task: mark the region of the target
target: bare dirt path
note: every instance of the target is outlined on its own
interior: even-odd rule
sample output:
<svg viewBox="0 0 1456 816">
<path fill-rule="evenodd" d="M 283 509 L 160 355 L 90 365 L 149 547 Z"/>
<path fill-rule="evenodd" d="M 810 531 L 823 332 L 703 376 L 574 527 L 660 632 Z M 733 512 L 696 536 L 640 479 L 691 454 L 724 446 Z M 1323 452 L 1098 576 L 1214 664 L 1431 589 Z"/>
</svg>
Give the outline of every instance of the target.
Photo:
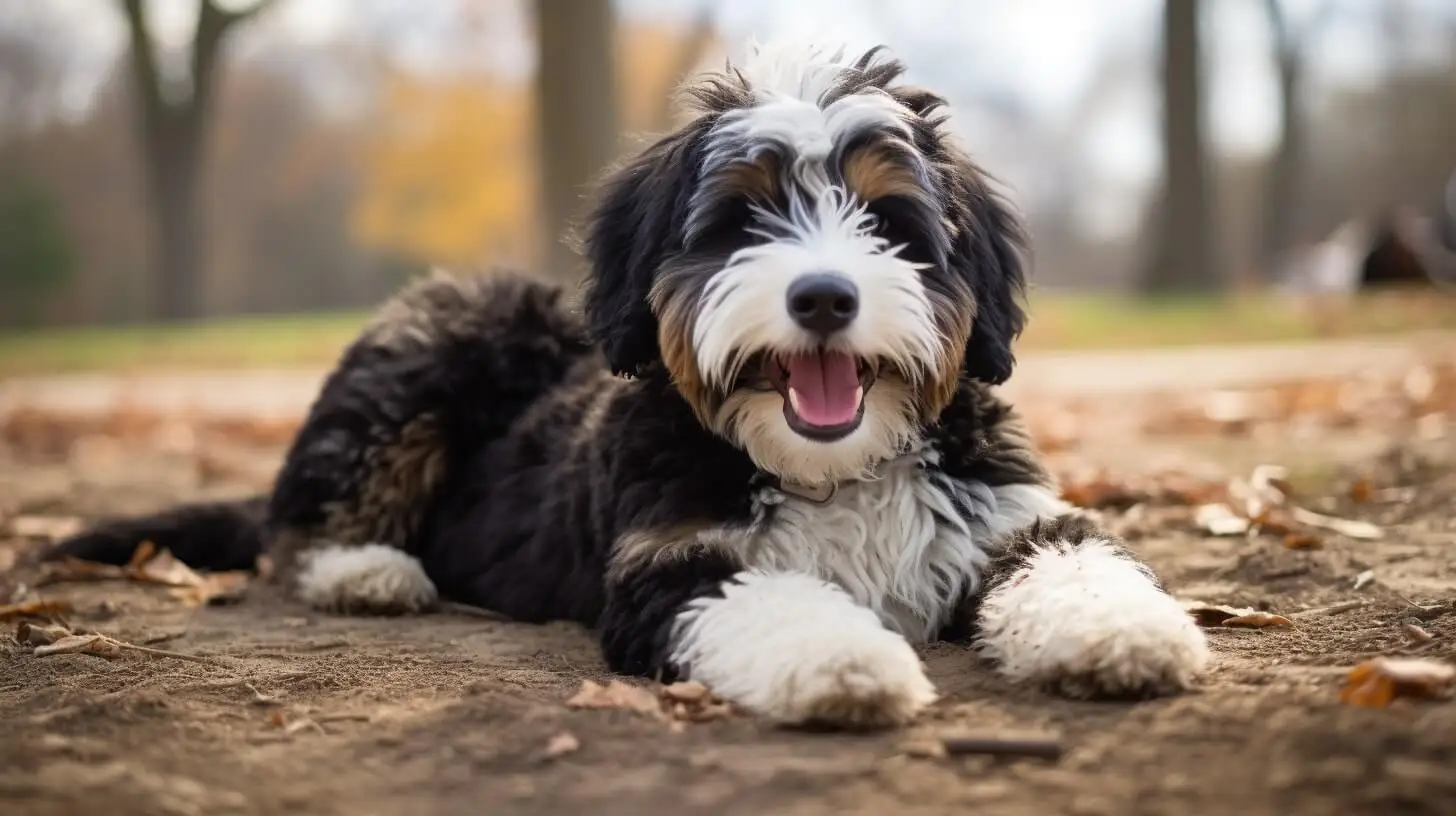
<svg viewBox="0 0 1456 816">
<path fill-rule="evenodd" d="M 1340 387 L 1244 394 L 1240 416 L 1203 380 L 1176 399 L 1020 386 L 1070 492 L 1101 510 L 1180 597 L 1265 609 L 1289 616 L 1293 626 L 1209 630 L 1218 661 L 1195 694 L 1142 703 L 1074 703 L 1008 685 L 964 648 L 936 645 L 923 655 L 944 698 L 916 728 L 865 736 L 777 730 L 740 717 L 676 727 L 637 712 L 573 710 L 564 705 L 585 679 L 608 681 L 589 633 L 568 625 L 528 626 L 451 613 L 403 619 L 355 619 L 316 614 L 255 585 L 239 604 L 192 607 L 160 587 L 120 582 L 35 586 L 36 520 L 139 511 L 188 497 L 236 495 L 265 488 L 282 443 L 268 434 L 200 428 L 185 418 L 145 423 L 136 409 L 89 424 L 35 410 L 0 433 L 0 605 L 20 597 L 70 602 L 70 624 L 209 661 L 72 654 L 38 656 L 0 629 L 0 812 L 22 814 L 323 814 L 776 813 L 1373 814 L 1456 813 L 1456 702 L 1399 700 L 1386 709 L 1346 706 L 1338 693 L 1351 667 L 1375 655 L 1398 654 L 1456 661 L 1456 381 L 1420 350 L 1412 356 L 1373 355 L 1358 371 L 1304 357 L 1298 372 L 1322 371 Z M 1225 478 L 1264 460 L 1287 464 L 1301 503 L 1323 512 L 1375 522 L 1384 534 L 1375 541 L 1322 533 L 1317 548 L 1292 547 L 1281 535 L 1214 537 L 1197 528 L 1187 498 L 1159 494 L 1180 473 Z M 1050 733 L 1066 748 L 1060 760 L 912 756 L 905 744 L 923 737 L 965 732 Z M 1138 367 L 1125 354 L 1100 364 L 1072 363 L 1090 381 Z M 253 388 L 230 374 L 210 386 L 243 402 Z M 1029 359 L 1020 377 L 1064 384 L 1069 379 Z M 1210 371 L 1185 359 L 1165 367 L 1184 383 Z M 574 735 L 578 749 L 549 759 L 546 746 L 562 732 Z M 1078 481 L 1103 467 L 1116 478 Z"/>
<path fill-rule="evenodd" d="M 1013 400 L 1029 395 L 1088 396 L 1166 391 L 1193 391 L 1284 382 L 1294 379 L 1352 377 L 1374 370 L 1404 369 L 1423 363 L 1456 360 L 1456 332 L 1423 332 L 1397 336 L 1292 344 L 1174 348 L 1133 351 L 1041 353 L 1023 355 L 1016 374 L 1004 390 Z M 0 380 L 0 416 L 21 407 L 38 406 L 53 410 L 100 412 L 123 406 L 140 410 L 189 410 L 211 415 L 250 417 L 295 415 L 308 406 L 326 372 L 309 368 L 218 372 L 198 371 L 161 371 L 20 377 Z"/>
</svg>

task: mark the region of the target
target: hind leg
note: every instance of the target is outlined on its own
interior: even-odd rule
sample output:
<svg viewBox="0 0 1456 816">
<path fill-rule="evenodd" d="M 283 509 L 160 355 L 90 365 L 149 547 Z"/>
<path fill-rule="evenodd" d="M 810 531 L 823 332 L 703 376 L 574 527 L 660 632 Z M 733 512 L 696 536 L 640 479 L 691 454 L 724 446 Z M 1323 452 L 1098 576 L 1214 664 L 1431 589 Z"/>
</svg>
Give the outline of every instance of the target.
<svg viewBox="0 0 1456 816">
<path fill-rule="evenodd" d="M 398 614 L 428 609 L 439 595 L 417 556 L 429 540 L 431 511 L 465 457 L 506 432 L 518 415 L 591 351 L 574 320 L 558 304 L 558 289 L 513 277 L 453 277 L 437 275 L 411 285 L 386 304 L 349 349 L 327 381 L 288 454 L 273 491 L 268 513 L 275 573 L 301 599 L 318 608 L 351 613 Z"/>
</svg>

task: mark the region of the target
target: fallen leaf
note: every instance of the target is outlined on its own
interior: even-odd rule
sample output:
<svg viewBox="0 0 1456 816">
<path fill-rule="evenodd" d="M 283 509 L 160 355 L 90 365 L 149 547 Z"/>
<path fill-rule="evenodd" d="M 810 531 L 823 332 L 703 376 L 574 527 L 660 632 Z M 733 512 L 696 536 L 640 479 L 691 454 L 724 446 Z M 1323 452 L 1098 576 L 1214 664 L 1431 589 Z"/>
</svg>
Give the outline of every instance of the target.
<svg viewBox="0 0 1456 816">
<path fill-rule="evenodd" d="M 550 738 L 543 753 L 544 759 L 554 759 L 579 750 L 581 746 L 579 739 L 569 732 L 561 732 Z"/>
<path fill-rule="evenodd" d="M 129 577 L 127 567 L 93 562 L 68 556 L 62 559 L 44 564 L 41 577 L 37 581 L 38 585 L 67 582 L 121 580 L 125 580 Z"/>
<path fill-rule="evenodd" d="M 1293 626 L 1292 621 L 1288 617 L 1266 612 L 1254 612 L 1246 614 L 1238 615 L 1223 620 L 1220 625 L 1224 627 L 1241 628 L 1262 628 L 1274 626 Z"/>
<path fill-rule="evenodd" d="M 236 600 L 241 596 L 252 576 L 245 572 L 199 573 L 178 559 L 167 548 L 158 549 L 152 541 L 144 541 L 137 546 L 126 566 L 118 566 L 87 561 L 71 557 L 47 564 L 41 584 L 75 581 L 127 580 L 173 587 L 172 597 L 189 604 L 198 605 Z"/>
<path fill-rule="evenodd" d="M 651 715 L 669 721 L 675 725 L 686 722 L 699 723 L 728 718 L 734 715 L 734 708 L 728 703 L 719 699 L 703 684 L 691 681 L 686 681 L 658 687 L 655 693 L 646 688 L 616 680 L 605 686 L 586 680 L 566 705 L 571 708 L 628 710 Z"/>
<path fill-rule="evenodd" d="M 1367 569 L 1358 574 L 1354 580 L 1353 588 L 1357 591 L 1374 582 L 1375 578 L 1375 574 L 1373 570 Z"/>
<path fill-rule="evenodd" d="M 1456 667 L 1430 659 L 1378 657 L 1352 668 L 1340 693 L 1341 702 L 1355 706 L 1383 708 L 1399 697 L 1430 698 L 1441 696 L 1456 680 Z"/>
<path fill-rule="evenodd" d="M 61 625 L 39 626 L 23 621 L 17 625 L 16 639 L 21 645 L 32 646 L 39 646 L 51 644 L 62 638 L 67 637 L 73 634 L 71 630 Z"/>
<path fill-rule="evenodd" d="M 0 606 L 0 622 L 6 622 L 24 617 L 49 617 L 66 614 L 72 612 L 72 605 L 62 601 L 52 601 L 38 600 L 27 602 Z"/>
<path fill-rule="evenodd" d="M 1426 643 L 1433 640 L 1435 637 L 1423 628 L 1415 624 L 1407 623 L 1402 626 L 1403 633 L 1414 643 Z"/>
<path fill-rule="evenodd" d="M 1249 519 L 1240 516 L 1228 505 L 1217 503 L 1201 505 L 1195 512 L 1194 523 L 1214 536 L 1233 536 L 1246 534 L 1252 525 Z"/>
<path fill-rule="evenodd" d="M 1319 549 L 1323 547 L 1323 541 L 1317 536 L 1308 532 L 1290 531 L 1284 534 L 1283 543 L 1287 549 Z"/>
<path fill-rule="evenodd" d="M 233 603 L 241 600 L 253 577 L 249 573 L 238 571 L 210 573 L 201 575 L 202 583 L 196 586 L 179 587 L 171 590 L 171 596 L 190 605 L 200 605 Z"/>
<path fill-rule="evenodd" d="M 604 686 L 589 680 L 584 680 L 579 690 L 566 704 L 569 708 L 598 709 L 621 709 L 662 716 L 663 712 L 658 697 L 646 688 L 613 679 L 608 685 Z"/>
<path fill-rule="evenodd" d="M 47 540 L 53 542 L 75 535 L 84 529 L 84 522 L 77 517 L 61 516 L 20 515 L 10 520 L 9 528 L 16 537 Z"/>
<path fill-rule="evenodd" d="M 34 654 L 38 656 L 48 656 L 58 654 L 89 654 L 113 660 L 121 655 L 122 647 L 118 642 L 99 634 L 87 634 L 83 635 L 68 635 L 48 644 L 35 647 Z"/>
<path fill-rule="evenodd" d="M 1370 501 L 1374 496 L 1374 490 L 1372 481 L 1367 477 L 1361 477 L 1352 484 L 1349 490 L 1349 497 L 1351 501 L 1358 503 L 1362 503 Z"/>
<path fill-rule="evenodd" d="M 1210 627 L 1260 628 L 1270 626 L 1292 625 L 1292 621 L 1283 616 L 1253 609 L 1210 604 L 1199 601 L 1184 601 L 1183 607 L 1199 626 Z"/>
<path fill-rule="evenodd" d="M 697 703 L 711 697 L 711 692 L 704 684 L 694 681 L 682 681 L 663 687 L 661 694 L 670 700 L 688 703 Z"/>
<path fill-rule="evenodd" d="M 111 659 L 130 653 L 153 658 L 168 658 L 211 665 L 219 664 L 215 659 L 132 644 L 97 633 L 83 632 L 78 634 L 63 626 L 35 626 L 22 621 L 17 627 L 16 639 L 23 645 L 33 646 L 33 654 L 43 657 L 56 654 L 71 653 L 93 654 Z"/>
<path fill-rule="evenodd" d="M 1348 537 L 1365 540 L 1375 540 L 1383 537 L 1383 532 L 1379 527 L 1366 522 L 1339 518 L 1318 513 L 1297 507 L 1292 507 L 1291 512 L 1295 520 L 1305 525 L 1327 529 Z"/>
<path fill-rule="evenodd" d="M 1184 603 L 1184 609 L 1194 620 L 1197 625 L 1208 627 L 1220 626 L 1225 620 L 1254 612 L 1254 609 L 1239 609 L 1227 606 L 1209 604 L 1198 601 L 1189 601 Z"/>
</svg>

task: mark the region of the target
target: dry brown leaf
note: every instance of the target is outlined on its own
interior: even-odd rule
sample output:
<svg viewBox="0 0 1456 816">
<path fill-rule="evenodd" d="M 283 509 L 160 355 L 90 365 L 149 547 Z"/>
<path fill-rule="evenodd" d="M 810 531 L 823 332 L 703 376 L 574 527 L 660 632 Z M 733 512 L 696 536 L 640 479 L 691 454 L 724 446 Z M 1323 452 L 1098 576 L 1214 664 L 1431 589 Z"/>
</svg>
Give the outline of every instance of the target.
<svg viewBox="0 0 1456 816">
<path fill-rule="evenodd" d="M 1353 589 L 1357 591 L 1374 582 L 1376 577 L 1374 571 L 1367 569 L 1358 574 L 1354 580 Z"/>
<path fill-rule="evenodd" d="M 74 633 L 67 628 L 59 625 L 41 626 L 22 621 L 17 625 L 16 638 L 17 642 L 26 646 L 39 646 L 51 644 L 62 638 L 70 636 Z"/>
<path fill-rule="evenodd" d="M 44 564 L 41 577 L 37 581 L 38 585 L 67 582 L 125 580 L 129 577 L 126 567 L 88 561 L 68 556 L 62 559 Z"/>
<path fill-rule="evenodd" d="M 71 557 L 47 564 L 41 580 L 41 584 L 74 581 L 127 580 L 173 587 L 172 597 L 187 603 L 197 605 L 235 600 L 241 596 L 251 578 L 247 572 L 199 573 L 175 557 L 168 549 L 158 549 L 152 541 L 144 541 L 137 547 L 128 563 L 123 566 L 96 563 Z"/>
<path fill-rule="evenodd" d="M 200 585 L 174 588 L 169 594 L 173 597 L 190 605 L 199 605 L 234 603 L 241 600 L 253 577 L 249 573 L 238 571 L 231 572 L 209 573 L 199 576 L 204 580 Z"/>
<path fill-rule="evenodd" d="M 584 680 L 579 690 L 566 704 L 569 708 L 629 710 L 661 716 L 663 712 L 658 697 L 646 688 L 614 679 L 608 685 L 604 686 L 589 680 Z"/>
<path fill-rule="evenodd" d="M 554 759 L 574 752 L 580 749 L 581 744 L 578 738 L 570 732 L 562 732 L 550 737 L 542 756 L 547 759 Z"/>
<path fill-rule="evenodd" d="M 1239 608 L 1223 605 L 1217 605 L 1194 601 L 1187 601 L 1182 605 L 1198 626 L 1211 627 L 1261 628 L 1268 626 L 1292 625 L 1291 621 L 1286 617 L 1249 608 Z"/>
<path fill-rule="evenodd" d="M 1433 640 L 1435 637 L 1423 628 L 1413 623 L 1407 623 L 1402 626 L 1403 633 L 1414 643 L 1427 643 Z"/>
<path fill-rule="evenodd" d="M 1220 503 L 1200 505 L 1195 513 L 1194 521 L 1198 526 L 1214 536 L 1229 536 L 1244 535 L 1250 530 L 1251 522 L 1246 518 L 1239 516 L 1230 506 Z"/>
<path fill-rule="evenodd" d="M 25 617 L 50 617 L 67 614 L 73 611 L 72 605 L 66 602 L 58 601 L 37 600 L 26 602 L 0 606 L 0 622 L 7 622 Z"/>
<path fill-rule="evenodd" d="M 1183 604 L 1185 611 L 1192 617 L 1197 625 L 1207 627 L 1214 627 L 1219 626 L 1226 620 L 1239 616 L 1254 613 L 1254 609 L 1240 609 L 1228 606 L 1210 604 L 1198 601 L 1188 601 Z"/>
<path fill-rule="evenodd" d="M 1374 487 L 1371 479 L 1367 477 L 1361 477 L 1352 484 L 1349 490 L 1349 497 L 1351 501 L 1358 503 L 1362 503 L 1370 501 L 1374 496 Z"/>
<path fill-rule="evenodd" d="M 1322 549 L 1323 541 L 1317 536 L 1312 533 L 1300 531 L 1289 531 L 1284 534 L 1283 543 L 1287 549 Z"/>
<path fill-rule="evenodd" d="M 10 520 L 9 527 L 12 533 L 17 537 L 33 539 L 41 539 L 53 542 L 75 535 L 84 529 L 84 522 L 77 517 L 61 516 L 20 515 Z"/>
<path fill-rule="evenodd" d="M 86 632 L 74 632 L 63 626 L 35 626 L 22 621 L 17 628 L 16 639 L 23 645 L 33 646 L 33 654 L 40 656 L 68 653 L 83 653 L 105 657 L 109 659 L 119 657 L 126 653 L 155 658 L 167 658 L 218 666 L 218 661 L 211 658 L 159 649 L 124 642 L 98 633 Z"/>
<path fill-rule="evenodd" d="M 1293 626 L 1292 621 L 1288 617 L 1266 612 L 1253 612 L 1228 618 L 1222 621 L 1220 625 L 1224 627 L 1241 628 L 1262 628 L 1274 626 Z"/>
<path fill-rule="evenodd" d="M 157 550 L 150 542 L 144 542 L 138 548 L 127 568 L 134 580 L 176 587 L 198 587 L 207 583 L 207 579 L 176 558 L 168 549 Z"/>
<path fill-rule="evenodd" d="M 116 641 L 100 634 L 85 634 L 83 635 L 68 635 L 48 644 L 35 647 L 34 654 L 38 656 L 48 656 L 58 654 L 88 654 L 110 659 L 119 658 L 124 648 Z"/>
<path fill-rule="evenodd" d="M 661 691 L 662 696 L 672 701 L 688 703 L 697 703 L 705 700 L 712 696 L 710 691 L 704 684 L 694 681 L 682 681 L 665 686 Z"/>
<path fill-rule="evenodd" d="M 1352 669 L 1340 694 L 1341 702 L 1357 706 L 1383 708 L 1399 697 L 1430 698 L 1442 696 L 1456 680 L 1456 667 L 1430 659 L 1379 657 L 1358 665 Z"/>
<path fill-rule="evenodd" d="M 615 680 L 604 686 L 587 679 L 567 704 L 570 708 L 628 710 L 646 714 L 678 724 L 686 722 L 699 723 L 731 717 L 735 712 L 731 705 L 714 696 L 708 688 L 700 683 L 688 681 L 658 687 L 655 692 L 643 687 Z"/>
</svg>

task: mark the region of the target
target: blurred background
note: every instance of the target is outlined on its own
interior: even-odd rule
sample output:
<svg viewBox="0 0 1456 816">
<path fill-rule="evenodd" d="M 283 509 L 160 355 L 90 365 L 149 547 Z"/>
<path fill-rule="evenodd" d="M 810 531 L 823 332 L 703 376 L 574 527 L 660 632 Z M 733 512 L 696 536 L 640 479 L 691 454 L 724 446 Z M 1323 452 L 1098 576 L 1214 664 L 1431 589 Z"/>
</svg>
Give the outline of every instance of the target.
<svg viewBox="0 0 1456 816">
<path fill-rule="evenodd" d="M 1452 324 L 1456 270 L 1456 3 L 1434 0 L 794 0 L 0 0 L 0 373 L 101 364 L 155 325 L 206 319 L 209 329 L 174 347 L 146 345 L 148 360 L 204 355 L 255 362 L 327 362 L 373 304 L 427 266 L 523 266 L 568 282 L 582 271 L 560 236 L 604 166 L 675 123 L 670 93 L 687 74 L 737 55 L 748 38 L 834 38 L 856 49 L 883 42 L 910 63 L 910 80 L 942 91 L 955 105 L 953 125 L 975 157 L 1007 186 L 1031 225 L 1037 262 L 1031 346 L 1134 345 L 1288 337 Z"/>
</svg>

